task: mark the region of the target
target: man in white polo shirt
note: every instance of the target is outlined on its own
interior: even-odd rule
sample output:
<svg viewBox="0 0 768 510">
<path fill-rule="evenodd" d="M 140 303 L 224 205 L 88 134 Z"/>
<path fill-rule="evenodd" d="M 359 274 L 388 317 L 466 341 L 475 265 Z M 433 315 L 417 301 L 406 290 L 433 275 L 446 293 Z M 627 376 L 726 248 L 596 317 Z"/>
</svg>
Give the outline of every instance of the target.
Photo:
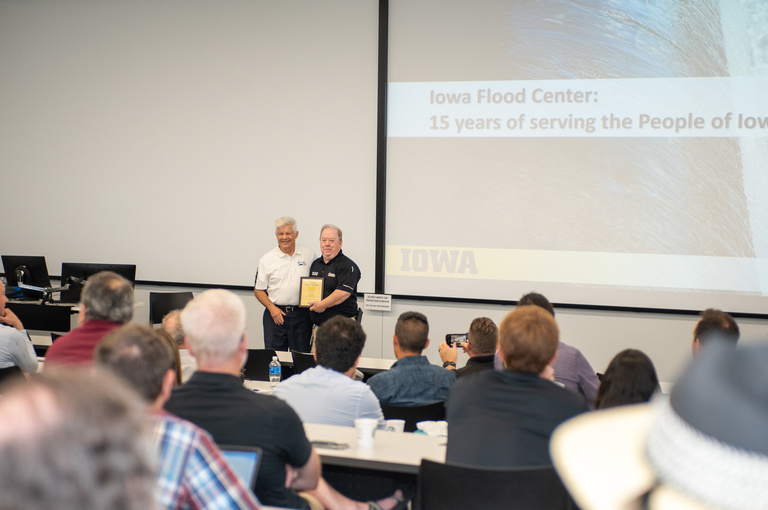
<svg viewBox="0 0 768 510">
<path fill-rule="evenodd" d="M 310 352 L 311 325 L 308 309 L 299 307 L 300 278 L 308 276 L 311 263 L 317 257 L 313 251 L 295 243 L 299 233 L 295 220 L 290 217 L 280 217 L 275 222 L 278 245 L 267 253 L 260 259 L 255 279 L 254 295 L 265 308 L 263 322 L 265 347 L 286 351 L 290 349 L 305 352 Z"/>
</svg>

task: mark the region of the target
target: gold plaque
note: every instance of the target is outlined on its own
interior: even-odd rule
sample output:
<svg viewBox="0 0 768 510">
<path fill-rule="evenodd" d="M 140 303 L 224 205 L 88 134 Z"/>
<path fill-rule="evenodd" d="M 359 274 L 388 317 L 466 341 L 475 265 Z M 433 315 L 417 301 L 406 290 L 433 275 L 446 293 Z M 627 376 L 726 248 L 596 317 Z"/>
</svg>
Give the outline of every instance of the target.
<svg viewBox="0 0 768 510">
<path fill-rule="evenodd" d="M 324 278 L 320 277 L 302 277 L 301 280 L 299 307 L 309 308 L 312 302 L 321 301 L 323 298 L 323 288 Z"/>
</svg>

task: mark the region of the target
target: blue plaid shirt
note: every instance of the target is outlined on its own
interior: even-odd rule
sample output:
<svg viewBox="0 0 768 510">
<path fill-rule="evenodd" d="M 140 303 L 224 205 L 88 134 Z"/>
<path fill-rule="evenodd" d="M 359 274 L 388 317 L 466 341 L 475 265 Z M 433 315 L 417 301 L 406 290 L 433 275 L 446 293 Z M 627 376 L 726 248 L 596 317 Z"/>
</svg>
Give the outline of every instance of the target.
<svg viewBox="0 0 768 510">
<path fill-rule="evenodd" d="M 406 406 L 421 405 L 446 400 L 450 387 L 456 379 L 455 372 L 430 364 L 427 356 L 406 356 L 395 362 L 389 370 L 372 376 L 367 382 L 382 405 Z"/>
<path fill-rule="evenodd" d="M 162 412 L 154 415 L 154 441 L 158 459 L 156 499 L 163 509 L 203 509 L 207 510 L 258 509 L 259 504 L 255 496 L 240 480 L 229 466 L 209 434 L 191 423 L 166 412 Z"/>
</svg>

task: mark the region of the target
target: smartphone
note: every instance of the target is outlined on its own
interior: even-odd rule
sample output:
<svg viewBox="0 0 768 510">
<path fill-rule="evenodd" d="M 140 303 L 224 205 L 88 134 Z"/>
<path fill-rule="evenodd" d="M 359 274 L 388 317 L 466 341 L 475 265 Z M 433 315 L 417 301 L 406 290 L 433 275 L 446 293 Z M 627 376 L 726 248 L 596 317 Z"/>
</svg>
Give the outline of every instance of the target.
<svg viewBox="0 0 768 510">
<path fill-rule="evenodd" d="M 468 339 L 467 333 L 463 333 L 461 334 L 446 334 L 445 340 L 447 345 L 452 346 L 455 342 L 457 348 L 462 346 L 467 343 Z"/>
<path fill-rule="evenodd" d="M 341 443 L 330 441 L 315 440 L 317 441 L 311 441 L 312 445 L 318 448 L 337 450 L 341 450 L 349 448 L 349 445 L 346 443 Z"/>
</svg>

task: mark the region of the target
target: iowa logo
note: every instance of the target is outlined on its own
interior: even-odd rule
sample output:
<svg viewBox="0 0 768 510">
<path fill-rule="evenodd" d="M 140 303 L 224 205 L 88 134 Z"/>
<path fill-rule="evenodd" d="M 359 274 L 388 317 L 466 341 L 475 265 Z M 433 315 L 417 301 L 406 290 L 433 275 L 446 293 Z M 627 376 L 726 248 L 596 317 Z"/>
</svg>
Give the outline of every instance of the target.
<svg viewBox="0 0 768 510">
<path fill-rule="evenodd" d="M 424 272 L 454 274 L 477 274 L 477 270 L 474 252 L 469 250 L 419 249 L 401 248 L 401 253 L 402 261 L 400 270 L 404 272 Z"/>
</svg>

